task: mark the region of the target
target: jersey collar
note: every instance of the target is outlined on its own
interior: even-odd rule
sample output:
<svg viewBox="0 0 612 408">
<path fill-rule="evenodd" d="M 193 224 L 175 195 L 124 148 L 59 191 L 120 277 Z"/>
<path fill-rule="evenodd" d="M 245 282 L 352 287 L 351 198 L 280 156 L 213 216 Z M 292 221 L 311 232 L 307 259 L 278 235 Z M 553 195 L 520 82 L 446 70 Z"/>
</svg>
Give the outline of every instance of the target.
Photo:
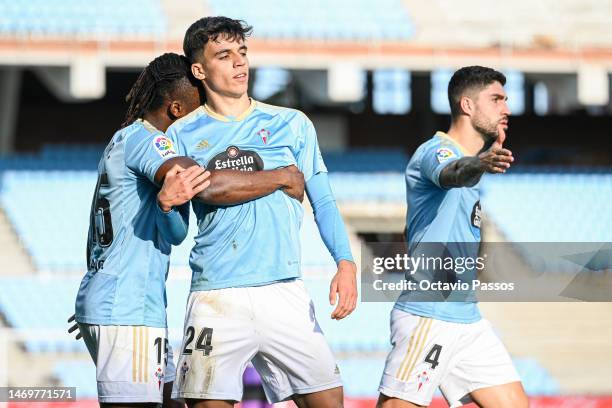
<svg viewBox="0 0 612 408">
<path fill-rule="evenodd" d="M 135 121 L 140 121 L 147 130 L 154 133 L 158 132 L 162 132 L 160 130 L 156 128 L 156 127 L 146 120 L 142 118 L 139 118 Z"/>
<path fill-rule="evenodd" d="M 435 135 L 455 145 L 462 153 L 462 154 L 466 156 L 470 156 L 470 155 L 466 149 L 458 142 L 450 137 L 444 132 L 441 131 L 437 131 Z"/>
<path fill-rule="evenodd" d="M 250 104 L 248 108 L 244 112 L 239 115 L 235 117 L 228 117 L 220 114 L 214 111 L 206 104 L 203 107 L 206 113 L 211 117 L 218 120 L 225 122 L 238 122 L 244 120 L 255 108 L 257 103 L 254 99 L 250 98 Z"/>
</svg>

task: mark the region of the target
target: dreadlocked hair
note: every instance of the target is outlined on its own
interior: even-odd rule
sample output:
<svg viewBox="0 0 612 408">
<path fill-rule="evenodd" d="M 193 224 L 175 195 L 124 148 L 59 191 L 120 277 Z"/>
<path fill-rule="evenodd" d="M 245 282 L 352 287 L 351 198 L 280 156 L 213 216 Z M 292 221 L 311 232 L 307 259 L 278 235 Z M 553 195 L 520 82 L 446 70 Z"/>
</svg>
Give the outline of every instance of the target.
<svg viewBox="0 0 612 408">
<path fill-rule="evenodd" d="M 164 103 L 180 85 L 181 79 L 185 78 L 195 85 L 195 80 L 191 74 L 190 62 L 183 56 L 173 53 L 166 53 L 152 60 L 147 67 L 143 70 L 127 95 L 125 99 L 129 106 L 122 127 L 128 126 L 146 113 L 160 108 Z"/>
</svg>

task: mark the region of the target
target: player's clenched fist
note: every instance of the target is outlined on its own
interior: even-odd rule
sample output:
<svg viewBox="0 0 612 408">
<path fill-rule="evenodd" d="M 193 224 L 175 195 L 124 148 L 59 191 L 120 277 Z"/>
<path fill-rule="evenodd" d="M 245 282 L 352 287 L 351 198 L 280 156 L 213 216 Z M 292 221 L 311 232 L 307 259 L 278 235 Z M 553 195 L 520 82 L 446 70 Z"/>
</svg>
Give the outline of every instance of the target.
<svg viewBox="0 0 612 408">
<path fill-rule="evenodd" d="M 295 165 L 291 165 L 278 170 L 282 172 L 284 180 L 283 184 L 284 186 L 282 189 L 285 193 L 291 197 L 296 199 L 301 202 L 302 202 L 304 198 L 305 184 L 304 175 L 298 169 Z"/>
<path fill-rule="evenodd" d="M 161 209 L 166 212 L 170 211 L 172 207 L 184 204 L 210 185 L 210 173 L 202 167 L 194 165 L 184 170 L 180 165 L 175 165 L 166 173 L 163 185 L 158 194 L 158 202 Z"/>
</svg>

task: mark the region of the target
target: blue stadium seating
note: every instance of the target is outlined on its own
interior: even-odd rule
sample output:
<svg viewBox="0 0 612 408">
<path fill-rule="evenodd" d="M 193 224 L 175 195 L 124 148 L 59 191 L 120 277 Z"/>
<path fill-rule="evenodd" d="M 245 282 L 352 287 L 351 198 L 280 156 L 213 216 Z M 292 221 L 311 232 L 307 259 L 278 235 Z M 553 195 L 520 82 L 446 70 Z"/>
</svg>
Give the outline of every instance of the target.
<svg viewBox="0 0 612 408">
<path fill-rule="evenodd" d="M 333 192 L 338 202 L 348 202 L 352 203 L 367 202 L 393 202 L 401 204 L 405 203 L 406 191 L 405 183 L 403 175 L 399 173 L 330 173 L 329 177 Z"/>
<path fill-rule="evenodd" d="M 254 37 L 278 39 L 343 40 L 369 41 L 382 40 L 404 40 L 411 39 L 415 29 L 401 0 L 380 0 L 376 2 L 365 0 L 337 0 L 333 1 L 317 0 L 299 0 L 292 2 L 290 8 L 283 0 L 267 0 L 255 2 L 247 0 L 237 0 L 230 2 L 222 0 L 207 0 L 213 14 L 242 19 L 254 27 Z"/>
<path fill-rule="evenodd" d="M 326 151 L 322 154 L 326 165 L 330 173 L 342 172 L 357 173 L 386 172 L 403 172 L 409 160 L 408 156 L 400 149 L 384 149 L 358 148 L 342 151 Z"/>
<path fill-rule="evenodd" d="M 560 385 L 542 365 L 535 358 L 514 358 L 513 362 L 522 381 L 526 392 L 529 395 L 538 395 L 542 396 L 549 395 L 558 395 L 560 390 Z"/>
<path fill-rule="evenodd" d="M 494 221 L 510 241 L 517 242 L 612 242 L 612 212 L 609 211 L 612 200 L 612 173 L 591 174 L 553 173 L 544 174 L 522 173 L 514 173 L 501 176 L 488 176 L 484 178 L 482 203 L 483 209 Z"/>
<path fill-rule="evenodd" d="M 89 211 L 97 177 L 95 172 L 67 171 L 8 171 L 1 174 L 0 189 L 0 202 L 25 247 L 32 257 L 37 269 L 83 269 L 84 265 L 86 240 L 89 223 Z"/>
<path fill-rule="evenodd" d="M 0 278 L 0 311 L 5 317 L 10 326 L 20 329 L 41 330 L 48 331 L 52 335 L 48 336 L 39 334 L 30 336 L 25 340 L 26 350 L 33 352 L 56 351 L 66 352 L 81 351 L 86 351 L 83 341 L 75 341 L 73 337 L 65 333 L 68 327 L 67 318 L 74 313 L 74 303 L 80 281 L 80 277 L 66 278 L 52 277 L 29 278 Z"/>
<path fill-rule="evenodd" d="M 54 365 L 53 372 L 54 376 L 57 377 L 62 386 L 76 387 L 77 399 L 93 398 L 97 398 L 97 393 L 96 372 L 94 364 L 90 361 L 77 360 L 60 361 Z"/>
<path fill-rule="evenodd" d="M 26 1 L 6 0 L 0 0 L 0 35 L 35 35 L 39 36 L 48 35 L 86 37 L 97 36 L 104 37 L 108 36 L 135 37 L 157 37 L 165 34 L 166 26 L 166 20 L 159 0 L 30 0 Z"/>
<path fill-rule="evenodd" d="M 354 314 L 340 321 L 333 320 L 329 317 L 334 309 L 329 303 L 329 285 L 335 271 L 332 270 L 326 279 L 306 279 L 305 283 L 316 310 L 318 322 L 332 349 L 345 352 L 355 352 L 362 351 L 366 352 L 386 350 L 390 347 L 389 338 L 389 316 L 393 303 L 387 302 L 361 302 Z M 346 335 L 350 332 L 354 335 Z"/>
</svg>

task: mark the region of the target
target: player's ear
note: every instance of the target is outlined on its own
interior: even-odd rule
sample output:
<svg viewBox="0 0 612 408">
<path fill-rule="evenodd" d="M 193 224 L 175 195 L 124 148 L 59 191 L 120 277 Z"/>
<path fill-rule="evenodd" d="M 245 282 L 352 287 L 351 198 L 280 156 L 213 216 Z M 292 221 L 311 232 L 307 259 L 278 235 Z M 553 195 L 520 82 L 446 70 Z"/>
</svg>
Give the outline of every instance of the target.
<svg viewBox="0 0 612 408">
<path fill-rule="evenodd" d="M 460 106 L 463 113 L 469 116 L 472 116 L 474 108 L 474 103 L 471 98 L 470 98 L 466 96 L 462 96 L 460 100 Z"/>
<path fill-rule="evenodd" d="M 203 66 L 201 63 L 193 63 L 191 66 L 191 71 L 194 77 L 200 81 L 205 79 L 206 77 Z"/>
<path fill-rule="evenodd" d="M 185 110 L 182 105 L 179 101 L 173 100 L 169 105 L 168 109 L 171 117 L 175 118 L 179 118 L 185 115 Z"/>
</svg>

